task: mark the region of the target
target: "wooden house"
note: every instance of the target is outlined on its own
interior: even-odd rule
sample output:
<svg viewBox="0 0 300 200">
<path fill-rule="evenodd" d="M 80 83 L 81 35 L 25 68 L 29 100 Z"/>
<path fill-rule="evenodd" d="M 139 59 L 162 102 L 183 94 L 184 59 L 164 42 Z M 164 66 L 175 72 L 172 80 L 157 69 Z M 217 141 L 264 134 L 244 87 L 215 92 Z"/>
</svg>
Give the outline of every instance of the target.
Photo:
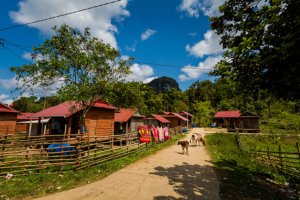
<svg viewBox="0 0 300 200">
<path fill-rule="evenodd" d="M 234 111 L 221 111 L 217 112 L 214 116 L 217 127 L 227 128 L 229 132 L 230 131 L 234 131 L 236 126 L 238 126 L 239 120 L 238 120 L 240 116 L 240 111 L 236 110 Z"/>
<path fill-rule="evenodd" d="M 148 125 L 148 127 L 151 127 L 153 125 L 157 127 L 157 126 L 162 127 L 169 127 L 170 123 L 170 121 L 165 118 L 161 115 L 155 114 L 151 114 L 149 117 L 145 118 L 144 119 L 144 123 Z"/>
<path fill-rule="evenodd" d="M 16 124 L 18 111 L 0 102 L 0 135 L 10 134 L 9 135 L 15 134 L 16 128 Z"/>
<path fill-rule="evenodd" d="M 185 111 L 180 112 L 179 114 L 189 120 L 186 122 L 188 122 L 188 126 L 191 127 L 193 123 L 194 114 L 193 116 L 192 114 Z"/>
<path fill-rule="evenodd" d="M 243 113 L 239 118 L 239 122 L 236 128 L 237 131 L 246 132 L 260 132 L 259 119 L 260 117 L 251 113 L 247 112 L 248 113 Z"/>
<path fill-rule="evenodd" d="M 136 110 L 134 109 L 127 109 L 123 108 L 121 109 L 115 113 L 114 118 L 115 123 L 114 124 L 114 134 L 121 134 L 137 132 L 137 128 L 140 126 L 144 125 L 144 120 L 142 120 L 146 117 L 142 115 Z"/>
<path fill-rule="evenodd" d="M 260 132 L 259 123 L 259 116 L 248 113 L 240 114 L 240 111 L 220 111 L 215 114 L 214 117 L 216 119 L 216 123 L 218 127 L 228 128 L 226 129 L 229 131 L 250 132 Z"/>
<path fill-rule="evenodd" d="M 116 108 L 104 101 L 100 100 L 93 104 L 92 108 L 87 112 L 84 124 L 86 125 L 80 131 L 80 115 L 81 109 L 79 105 L 74 102 L 70 101 L 65 102 L 55 106 L 45 109 L 33 115 L 34 118 L 39 118 L 35 124 L 37 124 L 37 129 L 38 130 L 34 131 L 31 126 L 30 131 L 30 135 L 42 135 L 40 134 L 48 135 L 63 135 L 69 138 L 81 132 L 87 135 L 104 136 L 114 135 L 114 113 Z"/>
<path fill-rule="evenodd" d="M 187 126 L 189 121 L 188 119 L 177 113 L 173 112 L 162 112 L 166 115 L 163 115 L 163 117 L 170 121 L 170 128 L 173 128 L 179 126 Z"/>
</svg>

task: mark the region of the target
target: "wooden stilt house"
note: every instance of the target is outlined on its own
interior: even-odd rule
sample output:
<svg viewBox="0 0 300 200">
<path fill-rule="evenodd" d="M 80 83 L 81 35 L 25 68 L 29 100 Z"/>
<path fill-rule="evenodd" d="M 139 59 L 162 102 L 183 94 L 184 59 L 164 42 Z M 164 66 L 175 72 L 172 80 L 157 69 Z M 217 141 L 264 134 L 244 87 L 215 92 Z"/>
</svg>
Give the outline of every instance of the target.
<svg viewBox="0 0 300 200">
<path fill-rule="evenodd" d="M 68 138 L 72 137 L 81 132 L 80 127 L 80 114 L 81 110 L 79 106 L 74 102 L 67 101 L 58 105 L 45 109 L 37 113 L 35 113 L 33 117 L 38 118 L 37 128 L 36 135 L 42 135 L 40 134 L 49 135 L 63 135 Z M 114 131 L 114 113 L 116 109 L 115 107 L 104 101 L 100 100 L 93 104 L 92 108 L 87 112 L 85 121 L 84 131 L 83 129 L 84 134 L 88 134 L 94 136 L 106 136 L 113 135 Z M 32 135 L 35 132 L 31 130 L 29 131 Z"/>
<path fill-rule="evenodd" d="M 163 117 L 170 121 L 170 128 L 172 128 L 180 126 L 187 126 L 187 124 L 189 120 L 186 118 L 177 113 L 173 112 L 164 112 L 165 116 L 164 114 Z"/>
</svg>

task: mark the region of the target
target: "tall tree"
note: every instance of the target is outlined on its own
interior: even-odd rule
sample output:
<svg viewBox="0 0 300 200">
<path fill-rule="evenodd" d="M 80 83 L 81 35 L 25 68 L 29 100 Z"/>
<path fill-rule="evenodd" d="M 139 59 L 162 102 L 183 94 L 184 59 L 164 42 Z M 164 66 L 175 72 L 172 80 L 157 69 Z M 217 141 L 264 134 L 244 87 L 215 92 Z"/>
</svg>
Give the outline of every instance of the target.
<svg viewBox="0 0 300 200">
<path fill-rule="evenodd" d="M 95 101 L 99 98 L 99 93 L 103 99 L 102 93 L 104 95 L 111 84 L 123 81 L 123 77 L 130 73 L 128 61 L 118 60 L 120 53 L 109 45 L 104 43 L 96 38 L 91 36 L 89 28 L 86 28 L 83 33 L 64 24 L 60 27 L 53 27 L 55 33 L 51 38 L 46 40 L 43 44 L 34 48 L 33 58 L 38 58 L 34 64 L 29 64 L 18 67 L 12 67 L 11 70 L 16 73 L 18 79 L 22 84 L 22 91 L 31 89 L 34 84 L 43 87 L 47 87 L 61 82 L 61 86 L 58 91 L 58 96 L 65 100 L 76 101 L 81 110 L 81 125 L 84 125 L 85 118 L 87 113 Z"/>
<path fill-rule="evenodd" d="M 221 43 L 226 51 L 222 60 L 211 74 L 223 77 L 228 77 L 238 83 L 239 91 L 253 95 L 254 99 L 258 97 L 260 87 L 267 90 L 271 93 L 279 97 L 300 99 L 300 64 L 299 60 L 300 52 L 300 17 L 299 13 L 300 7 L 300 0 L 249 0 L 245 1 L 235 0 L 227 0 L 220 8 L 221 16 L 211 18 L 212 23 L 211 26 L 221 37 Z"/>
</svg>

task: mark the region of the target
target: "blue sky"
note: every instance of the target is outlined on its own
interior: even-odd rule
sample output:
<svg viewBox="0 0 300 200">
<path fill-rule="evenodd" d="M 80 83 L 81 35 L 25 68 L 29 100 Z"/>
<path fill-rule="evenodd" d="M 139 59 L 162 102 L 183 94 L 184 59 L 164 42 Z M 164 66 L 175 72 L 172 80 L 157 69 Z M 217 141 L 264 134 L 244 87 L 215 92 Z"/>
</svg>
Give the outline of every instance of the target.
<svg viewBox="0 0 300 200">
<path fill-rule="evenodd" d="M 82 30 L 86 27 L 90 27 L 93 35 L 117 48 L 124 57 L 133 56 L 137 62 L 131 68 L 132 74 L 126 79 L 147 82 L 157 77 L 164 76 L 169 76 L 177 80 L 182 90 L 186 89 L 196 80 L 215 79 L 207 76 L 207 72 L 221 59 L 222 49 L 219 43 L 219 37 L 210 29 L 209 16 L 218 15 L 218 6 L 222 4 L 223 0 L 123 0 L 117 3 L 44 22 L 24 26 L 8 30 L 0 31 L 0 39 L 5 39 L 4 47 L 0 47 L 0 102 L 9 103 L 20 94 L 11 91 L 18 85 L 14 74 L 10 72 L 9 67 L 22 65 L 31 62 L 29 54 L 32 46 L 42 43 L 46 39 L 52 36 L 51 27 L 65 23 Z M 112 0 L 89 0 L 83 1 L 77 0 L 3 0 L 0 10 L 0 28 L 7 27 L 41 19 L 85 8 L 107 2 Z M 37 95 L 41 96 L 55 94 L 54 90 L 46 94 L 37 88 Z M 158 64 L 175 65 L 172 67 L 154 65 Z"/>
</svg>

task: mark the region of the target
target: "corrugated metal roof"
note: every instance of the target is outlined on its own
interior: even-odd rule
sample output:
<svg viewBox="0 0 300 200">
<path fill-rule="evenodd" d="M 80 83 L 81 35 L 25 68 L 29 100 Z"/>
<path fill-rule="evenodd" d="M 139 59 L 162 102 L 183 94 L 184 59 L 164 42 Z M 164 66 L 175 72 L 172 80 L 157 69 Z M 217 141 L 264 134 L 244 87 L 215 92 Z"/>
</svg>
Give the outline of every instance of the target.
<svg viewBox="0 0 300 200">
<path fill-rule="evenodd" d="M 126 122 L 132 117 L 137 117 L 144 118 L 145 116 L 137 114 L 136 115 L 136 110 L 132 109 L 128 109 L 122 108 L 119 112 L 115 113 L 114 120 L 116 122 Z"/>
<path fill-rule="evenodd" d="M 17 115 L 17 120 L 22 120 L 23 121 L 33 119 L 32 116 L 36 115 L 34 114 L 36 113 L 22 112 Z M 36 117 L 35 119 L 37 119 Z"/>
<path fill-rule="evenodd" d="M 184 121 L 190 121 L 188 119 L 184 117 L 177 113 L 173 112 L 172 113 L 172 114 Z"/>
<path fill-rule="evenodd" d="M 221 111 L 217 112 L 214 116 L 216 118 L 239 118 L 240 116 L 240 111 L 236 110 L 237 111 Z"/>
<path fill-rule="evenodd" d="M 166 118 L 175 118 L 173 117 L 178 118 L 184 121 L 190 121 L 188 119 L 184 117 L 179 114 L 174 112 L 170 112 L 169 114 L 164 116 Z"/>
<path fill-rule="evenodd" d="M 195 116 L 185 111 L 182 112 L 179 113 L 179 114 L 185 117 L 186 116 L 194 117 Z"/>
<path fill-rule="evenodd" d="M 157 114 L 151 114 L 151 116 L 152 116 L 156 119 L 162 123 L 169 123 L 171 122 L 162 116 Z"/>
<path fill-rule="evenodd" d="M 9 113 L 17 113 L 20 112 L 16 110 L 8 106 L 7 106 L 4 104 L 0 102 L 0 112 Z"/>
<path fill-rule="evenodd" d="M 60 104 L 52 107 L 50 107 L 34 114 L 32 117 L 62 117 L 66 118 L 77 112 L 81 110 L 80 106 L 73 101 L 67 101 L 65 102 Z M 110 109 L 115 110 L 116 108 L 106 102 L 102 101 L 98 101 L 92 106 L 95 107 L 99 108 Z"/>
</svg>

